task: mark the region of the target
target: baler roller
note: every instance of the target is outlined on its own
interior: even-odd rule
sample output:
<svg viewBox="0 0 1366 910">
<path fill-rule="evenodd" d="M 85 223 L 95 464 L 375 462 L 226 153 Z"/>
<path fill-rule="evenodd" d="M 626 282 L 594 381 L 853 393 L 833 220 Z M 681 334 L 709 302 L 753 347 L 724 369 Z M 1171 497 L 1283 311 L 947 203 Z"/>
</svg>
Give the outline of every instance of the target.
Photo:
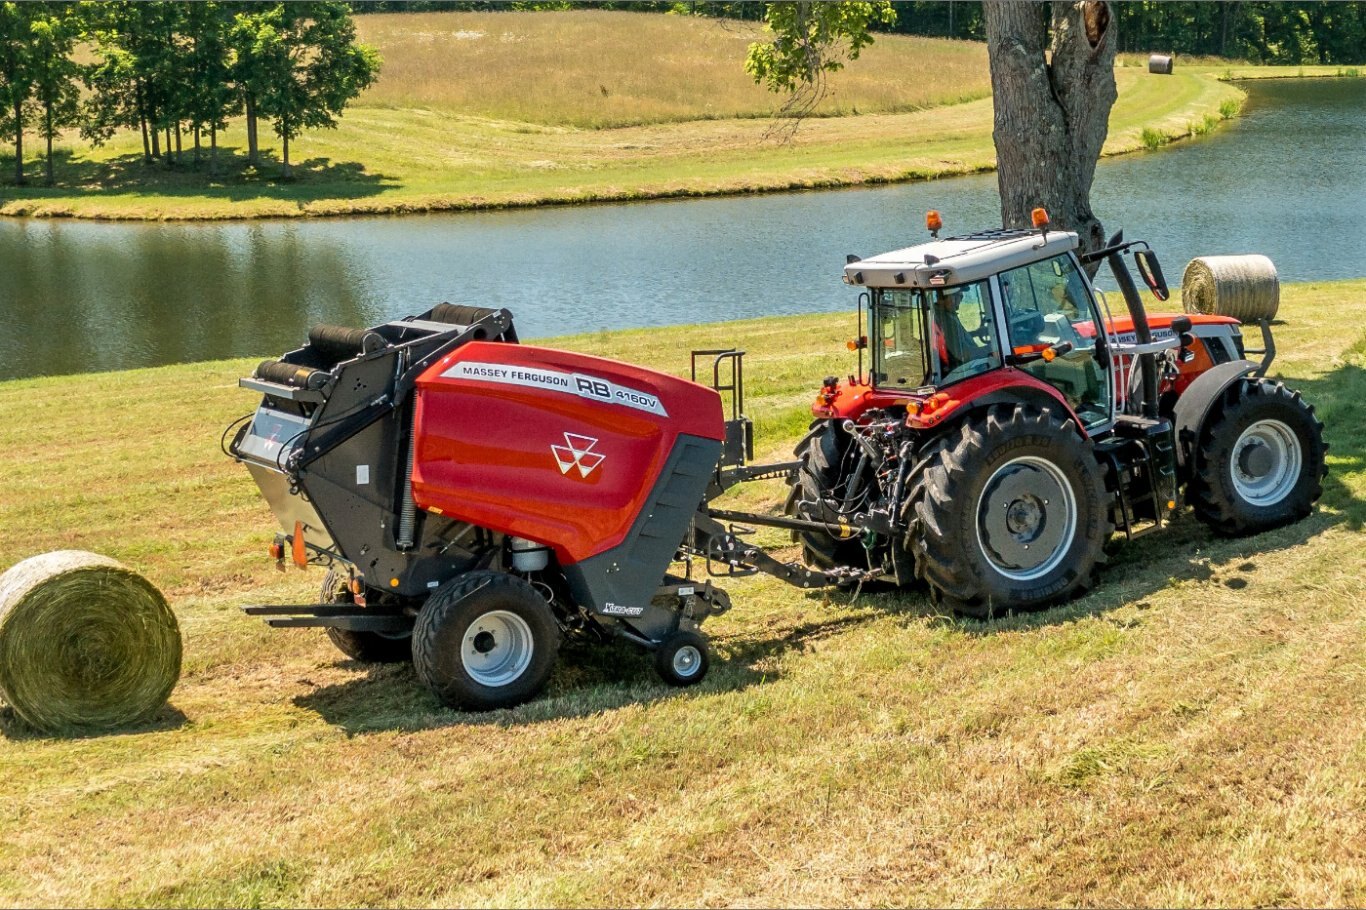
<svg viewBox="0 0 1366 910">
<path fill-rule="evenodd" d="M 308 332 L 309 345 L 327 360 L 333 363 L 351 359 L 365 350 L 367 337 L 374 337 L 372 344 L 378 347 L 383 345 L 383 339 L 368 329 L 359 329 L 327 324 L 316 324 Z"/>
<path fill-rule="evenodd" d="M 496 314 L 498 310 L 473 306 L 452 304 L 443 302 L 434 307 L 427 318 L 431 321 L 463 326 L 472 325 L 489 316 Z"/>
<path fill-rule="evenodd" d="M 330 377 L 329 371 L 273 360 L 267 360 L 260 363 L 255 370 L 255 378 L 301 389 L 321 389 Z"/>
</svg>

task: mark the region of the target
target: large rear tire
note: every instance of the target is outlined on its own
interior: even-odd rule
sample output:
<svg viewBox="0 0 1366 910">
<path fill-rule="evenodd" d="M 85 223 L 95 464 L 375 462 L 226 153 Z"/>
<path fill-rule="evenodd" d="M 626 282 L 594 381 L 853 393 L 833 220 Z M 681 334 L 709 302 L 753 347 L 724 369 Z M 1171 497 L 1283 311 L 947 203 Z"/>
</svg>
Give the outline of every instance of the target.
<svg viewBox="0 0 1366 910">
<path fill-rule="evenodd" d="M 1202 429 L 1187 495 L 1197 516 L 1218 533 L 1233 537 L 1254 534 L 1298 521 L 1308 516 L 1322 493 L 1322 480 L 1326 473 L 1326 446 L 1322 437 L 1323 425 L 1298 392 L 1286 388 L 1283 383 L 1262 379 L 1245 379 L 1232 384 L 1210 410 Z"/>
<path fill-rule="evenodd" d="M 804 511 L 803 503 L 809 508 L 829 499 L 843 502 L 858 461 L 857 447 L 835 420 L 820 420 L 796 451 L 803 462 L 790 489 L 784 512 L 791 517 L 819 519 L 823 514 L 833 522 L 837 517 L 818 508 Z M 793 531 L 793 540 L 802 544 L 806 563 L 824 570 L 844 566 L 868 568 L 868 556 L 857 534 L 851 529 L 849 538 L 841 538 L 828 533 Z"/>
<path fill-rule="evenodd" d="M 357 661 L 367 663 L 402 663 L 412 659 L 411 633 L 388 635 L 374 632 L 327 628 L 326 633 L 330 641 L 346 656 Z M 351 603 L 351 596 L 345 585 L 348 575 L 330 569 L 322 583 L 320 603 Z"/>
<path fill-rule="evenodd" d="M 932 445 L 923 469 L 914 478 L 903 510 L 908 529 L 905 545 L 915 558 L 917 574 L 928 583 L 933 598 L 961 613 L 978 618 L 1036 609 L 1072 598 L 1090 587 L 1112 529 L 1102 471 L 1089 445 L 1081 438 L 1073 422 L 1029 405 L 996 405 Z"/>
<path fill-rule="evenodd" d="M 433 593 L 420 611 L 413 633 L 413 660 L 418 676 L 446 706 L 481 711 L 512 707 L 530 699 L 541 690 L 553 669 L 560 640 L 560 631 L 547 603 L 529 582 L 505 572 L 480 570 L 458 577 Z"/>
</svg>

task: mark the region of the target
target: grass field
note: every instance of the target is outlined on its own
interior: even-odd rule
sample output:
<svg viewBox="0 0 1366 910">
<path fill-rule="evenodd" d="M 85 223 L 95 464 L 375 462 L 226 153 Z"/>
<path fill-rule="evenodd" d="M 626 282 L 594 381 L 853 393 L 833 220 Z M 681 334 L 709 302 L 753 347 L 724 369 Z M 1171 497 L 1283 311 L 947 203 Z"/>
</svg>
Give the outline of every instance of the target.
<svg viewBox="0 0 1366 910">
<path fill-rule="evenodd" d="M 991 100 L 982 44 L 886 35 L 835 78 L 821 117 L 808 119 L 788 141 L 769 116 L 782 102 L 753 85 L 742 71 L 745 45 L 757 35 L 752 26 L 686 17 L 581 10 L 571 13 L 370 15 L 359 18 L 362 34 L 377 45 L 387 60 L 379 82 L 346 113 L 338 130 L 310 132 L 291 146 L 297 179 L 282 182 L 272 161 L 257 171 L 245 168 L 240 123 L 225 131 L 221 177 L 210 180 L 202 170 L 143 165 L 138 137 L 124 134 L 100 150 L 72 145 L 59 157 L 56 188 L 0 186 L 0 214 L 126 219 L 199 219 L 430 211 L 780 190 L 920 179 L 993 169 Z M 1139 67 L 1120 67 L 1107 154 L 1128 152 L 1204 131 L 1239 108 L 1243 93 L 1210 73 L 1182 70 L 1169 77 L 1150 76 Z"/>
<path fill-rule="evenodd" d="M 643 657 L 625 648 L 566 652 L 545 696 L 513 711 L 467 716 L 440 709 L 407 667 L 369 668 L 342 659 L 317 632 L 272 631 L 236 612 L 240 604 L 311 596 L 318 573 L 276 572 L 265 557 L 273 520 L 245 472 L 218 452 L 219 430 L 255 402 L 234 384 L 251 361 L 0 383 L 0 568 L 39 551 L 71 547 L 107 552 L 144 572 L 170 595 L 186 634 L 186 670 L 169 708 L 152 727 L 81 739 L 42 738 L 0 711 L 0 905 L 948 905 L 1361 905 L 1366 899 L 1366 615 L 1362 612 L 1366 486 L 1366 281 L 1286 287 L 1275 371 L 1303 390 L 1327 424 L 1330 472 L 1321 509 L 1302 524 L 1246 540 L 1216 540 L 1191 518 L 1117 551 L 1100 587 L 1082 600 L 1039 614 L 980 624 L 939 615 L 921 593 L 805 594 L 762 578 L 729 584 L 736 609 L 708 624 L 719 657 L 702 686 L 682 693 L 660 684 Z M 779 454 L 794 440 L 818 377 L 851 369 L 843 344 L 853 321 L 825 315 L 575 337 L 562 344 L 682 373 L 687 346 L 744 345 L 761 454 Z M 749 492 L 746 504 L 777 507 L 782 490 Z"/>
</svg>

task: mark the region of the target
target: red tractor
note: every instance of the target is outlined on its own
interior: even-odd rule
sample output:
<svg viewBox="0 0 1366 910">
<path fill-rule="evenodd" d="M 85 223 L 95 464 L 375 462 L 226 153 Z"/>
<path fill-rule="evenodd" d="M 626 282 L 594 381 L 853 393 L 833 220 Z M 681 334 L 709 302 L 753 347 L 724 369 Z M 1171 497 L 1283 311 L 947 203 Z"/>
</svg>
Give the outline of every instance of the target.
<svg viewBox="0 0 1366 910">
<path fill-rule="evenodd" d="M 520 344 L 509 311 L 447 304 L 366 329 L 314 326 L 305 345 L 259 367 L 240 383 L 263 397 L 225 448 L 250 471 L 280 523 L 272 558 L 329 568 L 317 603 L 244 607 L 277 627 L 322 627 L 341 651 L 360 661 L 412 660 L 421 679 L 446 704 L 475 709 L 508 707 L 535 695 L 549 678 L 561 639 L 623 640 L 653 653 L 659 675 L 676 686 L 700 682 L 710 663 L 700 623 L 731 605 L 712 579 L 763 571 L 805 589 L 889 577 L 903 586 L 923 581 L 938 598 L 971 615 L 1043 607 L 1085 589 L 1115 528 L 1131 537 L 1162 525 L 1184 494 L 1199 516 L 1223 534 L 1253 533 L 1304 517 L 1320 494 L 1325 458 L 1320 424 L 1298 394 L 1262 377 L 1273 353 L 1267 321 L 1262 364 L 1247 361 L 1236 319 L 1146 315 L 1122 258 L 1131 251 L 1158 298 L 1167 298 L 1160 268 L 1146 245 L 1120 243 L 1079 258 L 1075 234 L 1042 229 L 977 233 L 848 263 L 845 280 L 867 290 L 868 332 L 854 347 L 873 351 L 870 373 L 825 380 L 795 462 L 752 465 L 752 424 L 743 414 L 742 351 L 695 351 L 693 366 L 710 366 L 711 387 L 602 358 Z M 785 516 L 717 509 L 716 500 L 740 482 L 783 478 L 793 483 Z M 746 540 L 751 525 L 790 529 L 802 543 L 807 565 L 783 562 Z M 1112 319 L 1083 265 L 1108 260 L 1130 311 Z"/>
<path fill-rule="evenodd" d="M 1169 299 L 1160 266 L 1147 244 L 1115 238 L 1105 249 L 1079 256 L 1076 234 L 1047 230 L 1047 217 L 1039 210 L 1036 230 L 994 230 L 931 242 L 865 259 L 849 256 L 844 280 L 865 290 L 868 332 L 852 345 L 860 350 L 860 375 L 826 379 L 812 407 L 816 420 L 795 451 L 801 460 L 787 503 L 787 515 L 834 529 L 795 531 L 810 566 L 877 569 L 904 585 L 925 582 L 936 599 L 972 617 L 1039 608 L 1088 589 L 1114 530 L 1133 536 L 1161 527 L 1183 499 L 1217 534 L 1253 534 L 1304 518 L 1318 499 L 1326 469 L 1322 425 L 1299 393 L 1264 377 L 1274 353 L 1268 318 L 1261 319 L 1262 361 L 1249 362 L 1238 320 L 1221 315 L 1146 314 L 1123 257 L 1130 253 L 1157 299 Z M 1085 267 L 1108 262 L 1129 313 L 1113 317 Z M 871 349 L 871 370 L 863 374 L 862 349 Z"/>
</svg>

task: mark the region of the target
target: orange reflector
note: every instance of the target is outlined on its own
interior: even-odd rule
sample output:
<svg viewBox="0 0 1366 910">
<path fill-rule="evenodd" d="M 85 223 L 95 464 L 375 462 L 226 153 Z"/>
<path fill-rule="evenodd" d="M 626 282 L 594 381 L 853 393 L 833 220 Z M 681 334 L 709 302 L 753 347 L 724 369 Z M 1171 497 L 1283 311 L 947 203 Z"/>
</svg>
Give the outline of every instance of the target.
<svg viewBox="0 0 1366 910">
<path fill-rule="evenodd" d="M 858 350 L 858 346 L 857 342 L 853 340 L 849 340 L 846 345 L 849 351 L 853 352 Z"/>
<path fill-rule="evenodd" d="M 292 542 L 292 560 L 295 565 L 301 568 L 305 567 L 308 561 L 302 522 L 296 521 Z"/>
<path fill-rule="evenodd" d="M 362 581 L 358 578 L 351 578 L 349 585 L 349 589 L 353 595 L 359 595 L 363 593 L 364 589 Z"/>
<path fill-rule="evenodd" d="M 268 551 L 271 558 L 278 561 L 284 559 L 284 548 L 282 544 L 276 541 L 269 546 Z"/>
<path fill-rule="evenodd" d="M 935 234 L 942 229 L 943 225 L 942 219 L 940 213 L 936 210 L 929 210 L 926 215 L 926 224 L 927 228 L 931 233 Z"/>
<path fill-rule="evenodd" d="M 1042 350 L 1041 354 L 1043 361 L 1051 363 L 1056 358 L 1057 354 L 1055 350 L 1051 347 L 1047 347 Z"/>
<path fill-rule="evenodd" d="M 390 586 L 394 588 L 398 587 L 400 583 L 398 577 L 392 577 L 390 580 Z"/>
<path fill-rule="evenodd" d="M 1033 226 L 1037 229 L 1041 229 L 1047 227 L 1050 221 L 1047 211 L 1041 207 L 1037 207 L 1032 210 L 1031 215 Z"/>
</svg>

